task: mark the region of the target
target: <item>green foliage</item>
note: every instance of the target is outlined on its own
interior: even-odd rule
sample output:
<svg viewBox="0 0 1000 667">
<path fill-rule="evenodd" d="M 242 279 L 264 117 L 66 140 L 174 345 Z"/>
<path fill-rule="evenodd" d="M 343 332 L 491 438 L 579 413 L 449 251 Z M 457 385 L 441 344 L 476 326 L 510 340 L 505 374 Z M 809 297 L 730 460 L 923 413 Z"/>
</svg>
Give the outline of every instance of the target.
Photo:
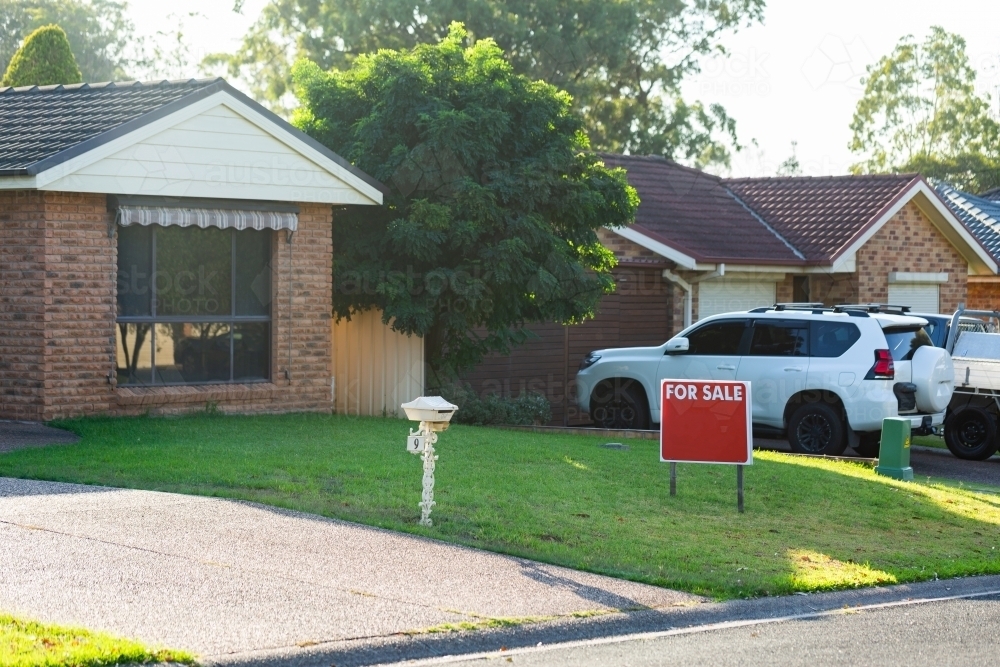
<svg viewBox="0 0 1000 667">
<path fill-rule="evenodd" d="M 6 86 L 19 86 L 63 84 L 78 83 L 82 81 L 81 74 L 64 31 L 58 25 L 48 25 L 37 29 L 26 38 L 23 45 L 14 55 L 0 84 Z"/>
<path fill-rule="evenodd" d="M 550 85 L 515 74 L 495 43 L 485 39 L 466 46 L 466 33 L 455 23 L 447 37 L 437 44 L 358 57 L 349 70 L 326 72 L 310 61 L 299 61 L 293 75 L 303 103 L 294 122 L 312 136 L 388 186 L 384 207 L 357 207 L 339 214 L 334 229 L 335 311 L 339 318 L 374 307 L 383 311 L 384 321 L 400 332 L 424 336 L 431 386 L 437 386 L 492 351 L 505 352 L 526 338 L 525 323 L 548 321 L 575 323 L 592 316 L 601 297 L 613 289 L 613 255 L 597 241 L 596 229 L 631 224 L 639 199 L 622 171 L 608 169 L 588 148 L 580 119 L 572 112 L 569 96 Z"/>
<path fill-rule="evenodd" d="M 921 45 L 911 36 L 903 37 L 893 51 L 868 69 L 864 94 L 857 106 L 851 126 L 853 133 L 850 149 L 863 159 L 851 168 L 855 173 L 900 172 L 916 171 L 930 177 L 941 179 L 961 189 L 979 192 L 1000 185 L 1000 124 L 991 112 L 989 95 L 976 93 L 975 84 L 976 74 L 966 54 L 964 38 L 935 26 Z"/>
<path fill-rule="evenodd" d="M 494 38 L 517 72 L 548 82 L 572 94 L 594 147 L 603 150 L 662 155 L 703 165 L 729 163 L 728 143 L 736 144 L 735 125 L 721 106 L 685 101 L 679 92 L 683 79 L 698 70 L 701 56 L 722 51 L 721 36 L 761 19 L 765 0 L 705 0 L 654 2 L 647 0 L 618 0 L 612 3 L 583 0 L 272 0 L 235 54 L 216 54 L 205 61 L 209 66 L 226 65 L 231 77 L 244 77 L 256 96 L 280 104 L 288 103 L 289 53 L 312 59 L 324 69 L 349 67 L 358 56 L 384 48 L 403 49 L 444 38 L 452 21 L 462 21 L 475 39 Z"/>
<path fill-rule="evenodd" d="M 475 425 L 528 425 L 545 424 L 551 420 L 551 407 L 545 396 L 539 393 L 524 392 L 515 398 L 490 393 L 480 398 L 468 385 L 453 383 L 441 388 L 441 393 L 446 399 L 460 407 L 452 420 L 457 423 Z"/>
<path fill-rule="evenodd" d="M 0 71 L 5 71 L 14 53 L 27 35 L 41 26 L 55 23 L 64 28 L 84 81 L 97 82 L 127 79 L 126 70 L 147 64 L 138 54 L 141 44 L 134 39 L 135 29 L 126 12 L 127 3 L 119 0 L 0 0 Z"/>
</svg>

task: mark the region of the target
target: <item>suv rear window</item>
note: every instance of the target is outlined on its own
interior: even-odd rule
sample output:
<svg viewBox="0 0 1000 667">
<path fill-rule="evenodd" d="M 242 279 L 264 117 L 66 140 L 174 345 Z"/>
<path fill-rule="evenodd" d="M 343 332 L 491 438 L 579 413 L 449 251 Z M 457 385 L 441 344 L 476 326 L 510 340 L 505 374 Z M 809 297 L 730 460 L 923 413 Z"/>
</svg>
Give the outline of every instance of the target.
<svg viewBox="0 0 1000 667">
<path fill-rule="evenodd" d="M 894 361 L 910 360 L 917 349 L 925 345 L 933 345 L 931 338 L 922 327 L 908 327 L 906 328 L 894 328 L 884 330 L 884 334 Z"/>
<path fill-rule="evenodd" d="M 815 357 L 836 358 L 842 355 L 859 340 L 861 336 L 860 331 L 854 323 L 845 322 L 812 321 L 811 330 L 811 356 Z"/>
<path fill-rule="evenodd" d="M 749 356 L 808 356 L 809 324 L 805 321 L 777 320 L 767 320 L 759 319 L 754 322 L 753 334 L 749 351 Z"/>
</svg>

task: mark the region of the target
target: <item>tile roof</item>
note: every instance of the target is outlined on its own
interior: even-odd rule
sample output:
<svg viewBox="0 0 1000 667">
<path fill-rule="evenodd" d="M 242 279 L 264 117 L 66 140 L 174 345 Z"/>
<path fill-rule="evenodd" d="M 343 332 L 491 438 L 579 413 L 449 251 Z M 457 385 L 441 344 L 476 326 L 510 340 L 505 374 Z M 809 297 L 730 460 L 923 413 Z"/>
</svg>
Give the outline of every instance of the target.
<svg viewBox="0 0 1000 667">
<path fill-rule="evenodd" d="M 915 174 L 888 175 L 724 179 L 723 183 L 797 249 L 811 262 L 830 263 L 845 250 L 900 197 L 919 176 Z"/>
<path fill-rule="evenodd" d="M 734 196 L 719 178 L 697 170 L 685 167 L 661 157 L 601 154 L 608 167 L 621 167 L 627 170 L 629 183 L 637 190 L 641 200 L 632 229 L 682 252 L 699 261 L 712 262 L 797 264 L 802 262 L 802 257 Z"/>
<path fill-rule="evenodd" d="M 1000 187 L 996 187 L 981 193 L 977 196 L 981 198 L 994 201 L 1000 201 Z"/>
<path fill-rule="evenodd" d="M 0 171 L 24 170 L 42 161 L 193 93 L 213 85 L 222 79 L 201 80 L 61 85 L 40 87 L 0 88 L 0 127 L 3 131 L 4 140 L 0 144 Z"/>
<path fill-rule="evenodd" d="M 979 241 L 994 260 L 1000 263 L 1000 201 L 974 195 L 960 191 L 943 184 L 938 184 L 935 189 L 949 208 L 974 237 Z"/>
</svg>

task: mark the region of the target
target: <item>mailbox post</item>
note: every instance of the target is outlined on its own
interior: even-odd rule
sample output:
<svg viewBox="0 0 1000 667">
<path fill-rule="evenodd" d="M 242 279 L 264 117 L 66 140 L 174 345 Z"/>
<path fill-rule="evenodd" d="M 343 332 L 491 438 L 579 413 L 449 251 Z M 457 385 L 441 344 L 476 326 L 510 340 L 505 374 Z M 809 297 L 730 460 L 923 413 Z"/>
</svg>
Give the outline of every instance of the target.
<svg viewBox="0 0 1000 667">
<path fill-rule="evenodd" d="M 401 405 L 410 420 L 420 422 L 416 433 L 411 428 L 407 441 L 407 451 L 422 456 L 423 466 L 422 494 L 420 503 L 421 513 L 420 525 L 433 526 L 430 515 L 435 502 L 433 498 L 435 462 L 438 458 L 435 454 L 434 446 L 438 438 L 437 433 L 447 429 L 451 419 L 458 407 L 439 396 L 421 397 Z"/>
</svg>

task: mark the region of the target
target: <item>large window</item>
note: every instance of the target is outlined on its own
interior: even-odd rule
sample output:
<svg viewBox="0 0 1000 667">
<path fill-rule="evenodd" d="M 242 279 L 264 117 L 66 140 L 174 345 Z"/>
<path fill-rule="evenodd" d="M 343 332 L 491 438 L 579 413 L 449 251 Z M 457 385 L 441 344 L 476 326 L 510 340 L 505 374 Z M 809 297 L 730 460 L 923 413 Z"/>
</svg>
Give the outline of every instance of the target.
<svg viewBox="0 0 1000 667">
<path fill-rule="evenodd" d="M 117 373 L 118 385 L 166 385 L 268 381 L 270 374 L 270 277 L 271 231 L 187 227 L 136 226 L 118 227 Z"/>
</svg>

